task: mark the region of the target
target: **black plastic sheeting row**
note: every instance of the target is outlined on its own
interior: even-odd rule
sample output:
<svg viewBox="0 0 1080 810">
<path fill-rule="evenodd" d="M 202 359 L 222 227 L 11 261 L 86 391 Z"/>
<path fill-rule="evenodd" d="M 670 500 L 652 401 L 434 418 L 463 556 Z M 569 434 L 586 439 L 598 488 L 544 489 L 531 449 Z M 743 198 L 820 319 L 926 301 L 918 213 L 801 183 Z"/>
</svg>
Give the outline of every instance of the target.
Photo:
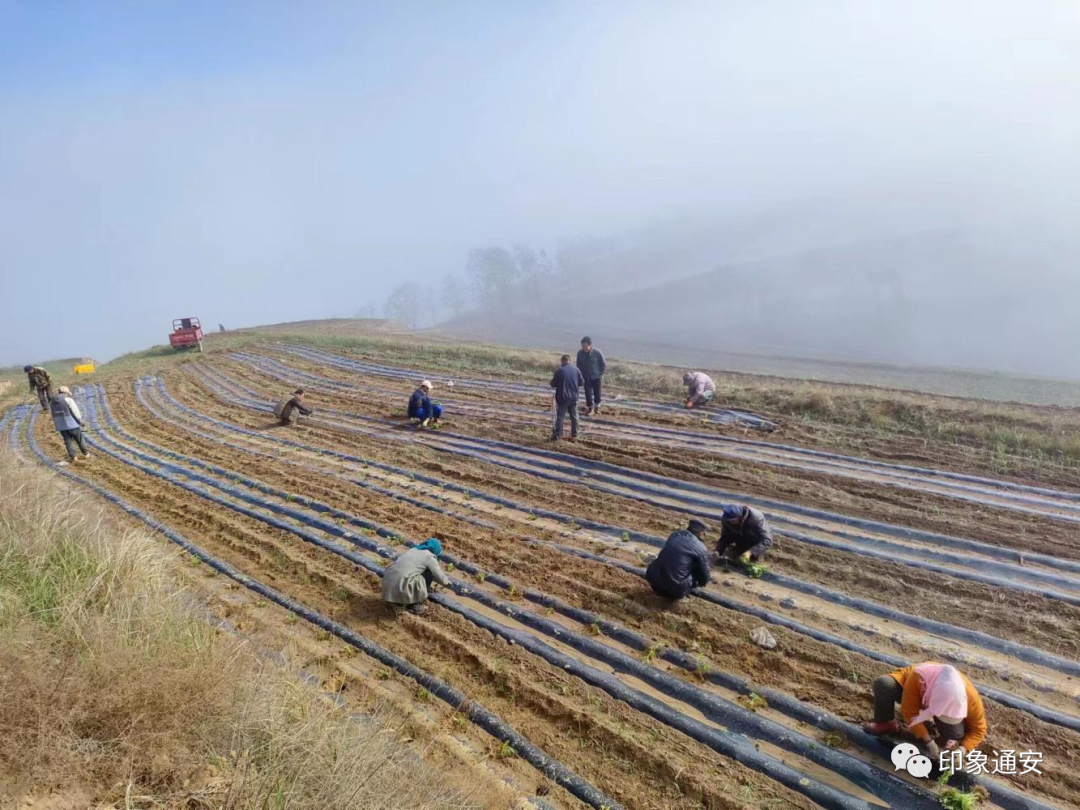
<svg viewBox="0 0 1080 810">
<path fill-rule="evenodd" d="M 338 637 L 384 665 L 413 680 L 501 742 L 509 744 L 518 755 L 554 782 L 591 807 L 615 810 L 622 806 L 534 745 L 499 717 L 451 686 L 414 666 L 347 627 L 313 610 L 254 579 L 212 556 L 184 537 L 105 488 L 60 467 L 37 447 L 33 433 L 35 412 L 30 417 L 28 440 L 32 450 L 42 462 L 58 473 L 88 488 L 163 535 L 186 552 L 230 579 Z M 21 418 L 17 415 L 14 420 L 13 436 L 18 429 Z"/>
<path fill-rule="evenodd" d="M 564 627 L 503 602 L 498 602 L 458 581 L 455 590 L 519 621 L 548 634 L 612 666 L 618 671 L 628 671 L 657 689 L 693 706 L 711 719 L 737 731 L 771 741 L 789 739 L 786 748 L 839 773 L 874 793 L 876 785 L 851 776 L 850 763 L 839 768 L 828 752 L 817 757 L 821 747 L 781 725 L 767 722 L 763 731 L 759 717 L 727 702 L 718 710 L 716 703 L 718 699 L 694 687 L 669 677 L 585 636 L 567 631 Z M 887 756 L 889 744 L 864 733 L 859 727 L 811 707 L 781 692 L 751 686 L 741 679 L 724 673 L 709 673 L 706 678 L 720 686 L 744 693 L 754 691 L 766 697 L 775 708 L 795 719 L 831 731 L 839 731 L 864 748 Z M 525 588 L 521 594 L 527 600 L 552 609 L 585 626 L 596 624 L 611 638 L 634 649 L 645 650 L 650 646 L 647 639 L 626 628 L 565 604 L 560 600 Z M 252 501 L 327 533 L 346 538 L 354 544 L 387 558 L 395 555 L 390 549 L 365 538 L 357 538 L 337 525 L 256 498 Z M 304 497 L 297 502 L 318 513 L 332 516 L 373 531 L 379 536 L 396 538 L 411 545 L 412 541 L 398 533 Z M 238 480 L 249 488 L 287 500 L 290 494 L 217 467 L 216 473 Z M 658 656 L 691 672 L 697 671 L 697 660 L 678 650 L 662 649 Z M 474 573 L 479 569 L 468 562 L 444 553 L 445 559 L 464 571 Z M 506 590 L 511 583 L 498 575 L 487 575 L 485 581 Z M 203 467 L 212 465 L 165 450 L 166 454 Z M 382 568 L 370 562 L 363 566 L 379 576 Z M 1010 789 L 991 782 L 995 795 Z M 900 807 L 917 807 L 909 797 Z M 1018 793 L 1012 799 L 1027 802 Z M 867 764 L 855 759 L 861 769 Z M 447 512 L 437 507 L 430 507 L 434 511 Z"/>
<path fill-rule="evenodd" d="M 452 590 L 499 613 L 547 634 L 618 671 L 628 672 L 662 693 L 694 707 L 713 722 L 730 729 L 728 733 L 682 713 L 650 695 L 625 685 L 616 677 L 562 653 L 531 634 L 507 626 L 444 595 L 434 594 L 432 600 L 608 693 L 721 753 L 830 808 L 866 808 L 870 805 L 815 780 L 756 749 L 748 735 L 773 743 L 835 772 L 889 802 L 912 808 L 936 807 L 932 794 L 862 761 L 828 747 L 642 663 L 602 643 L 573 632 L 530 611 L 524 611 L 456 579 Z M 341 526 L 252 494 L 236 486 L 224 483 L 115 442 L 105 431 L 95 434 L 94 443 L 102 451 L 152 475 L 321 547 L 381 577 L 385 571 L 378 563 L 294 525 L 220 498 L 179 479 L 184 478 L 206 484 L 233 498 L 266 509 L 390 559 L 397 555 L 388 548 L 347 531 Z M 219 466 L 214 472 L 242 483 L 248 488 L 287 499 L 288 494 Z M 97 396 L 84 399 L 90 424 L 98 428 Z M 306 508 L 325 513 L 338 513 L 331 507 L 306 499 Z M 373 525 L 367 521 L 357 521 L 367 529 Z M 168 450 L 166 454 L 191 460 Z M 339 513 L 346 520 L 354 516 Z"/>
<path fill-rule="evenodd" d="M 862 459 L 755 440 L 652 426 L 643 426 L 625 422 L 616 425 L 621 432 L 651 441 L 667 439 L 685 448 L 701 448 L 725 454 L 723 447 L 741 446 L 754 448 L 760 454 L 752 456 L 742 456 L 729 450 L 725 453 L 752 462 L 861 478 L 858 473 L 878 475 L 877 484 L 936 494 L 981 505 L 993 504 L 1000 508 L 1080 524 L 1080 512 L 1080 495 L 1043 489 L 1039 494 L 1029 494 L 1026 487 L 982 478 L 944 473 L 935 476 L 935 471 Z M 270 357 L 246 352 L 232 352 L 229 356 L 280 380 L 348 392 L 386 392 L 370 386 L 345 383 L 297 369 Z M 513 414 L 550 414 L 536 409 L 518 409 L 512 412 L 498 409 L 484 409 L 483 405 L 457 403 L 457 409 L 498 414 L 499 418 L 510 419 Z M 615 425 L 598 416 L 593 422 Z M 996 500 L 986 500 L 985 495 L 993 496 Z M 444 398 L 446 405 L 454 404 Z"/>
<path fill-rule="evenodd" d="M 293 354 L 348 370 L 357 371 L 391 378 L 412 380 L 417 383 L 422 378 L 417 371 L 368 363 L 359 363 L 343 357 L 293 345 L 282 345 L 283 349 Z M 738 423 L 762 430 L 771 430 L 776 428 L 774 423 L 756 414 L 728 409 L 707 408 L 698 412 L 713 421 L 722 424 Z M 550 388 L 533 385 L 458 378 L 457 383 L 466 386 L 526 394 L 550 396 Z M 619 407 L 663 413 L 685 413 L 684 408 L 657 403 L 620 398 Z"/>
<path fill-rule="evenodd" d="M 1071 675 L 1080 675 L 1080 662 L 1051 654 L 1029 646 L 997 638 L 985 633 L 906 613 L 866 600 L 849 596 L 828 588 L 770 572 L 765 579 L 776 584 L 847 607 L 852 607 L 878 617 L 895 621 L 925 632 L 943 634 L 956 641 L 963 641 Z M 806 538 L 814 543 L 840 548 L 917 568 L 999 587 L 1015 589 L 1041 596 L 1055 596 L 1054 592 L 994 577 L 958 571 L 915 560 L 897 558 L 884 552 L 860 549 L 815 538 Z M 593 475 L 586 478 L 566 477 L 565 472 L 557 475 L 536 471 L 528 472 L 538 477 L 611 491 L 597 485 Z M 655 546 L 662 546 L 663 539 L 635 532 L 631 537 Z M 246 401 L 233 397 L 236 401 L 261 410 L 271 406 L 255 401 Z M 573 519 L 568 516 L 541 510 L 536 512 L 564 521 Z M 634 495 L 641 500 L 667 508 L 671 506 L 660 500 Z M 719 518 L 721 512 L 698 509 L 699 516 Z M 1080 604 L 1080 598 L 1061 594 L 1061 600 Z M 526 507 L 502 499 L 502 503 L 522 510 Z M 607 533 L 621 534 L 619 527 L 605 527 Z M 596 526 L 594 522 L 578 520 L 579 525 Z M 554 466 L 522 459 L 527 463 L 536 463 L 540 466 Z"/>
<path fill-rule="evenodd" d="M 817 629 L 764 609 L 746 605 L 723 596 L 715 590 L 693 590 L 693 595 L 732 610 L 748 614 L 767 622 L 894 666 L 906 666 L 908 661 L 870 649 L 850 640 Z M 230 431 L 337 458 L 401 474 L 412 475 L 409 471 L 335 451 L 311 447 L 297 442 L 249 430 L 199 413 L 176 401 L 166 390 L 160 378 L 154 378 L 154 383 L 158 392 L 174 407 L 181 411 Z M 1005 691 L 980 685 L 980 693 L 1004 705 L 1028 713 L 1043 721 L 1080 731 L 1080 719 L 1030 701 Z M 845 600 L 858 609 L 869 606 L 873 609 L 886 611 L 885 616 L 903 623 L 909 618 L 925 621 L 875 604 L 800 582 L 800 586 L 814 589 L 814 593 L 824 598 Z M 642 577 L 645 569 L 571 547 L 530 538 L 534 542 L 541 542 L 566 553 L 610 565 Z M 514 508 L 529 511 L 527 507 L 516 502 L 416 474 L 416 480 L 479 497 Z M 934 627 L 944 628 L 930 631 L 947 637 L 954 632 L 975 632 L 939 623 Z M 619 528 L 578 520 L 579 525 L 603 530 L 615 535 L 619 534 Z M 629 538 L 646 542 L 662 541 L 649 535 L 628 531 Z M 542 510 L 531 510 L 536 514 L 566 521 L 571 520 L 568 516 Z M 417 502 L 423 507 L 450 515 L 456 513 Z M 480 525 L 490 525 L 456 514 L 461 519 Z M 354 479 L 346 479 L 358 485 L 371 488 L 370 484 Z M 1075 662 L 1060 658 L 1063 665 L 1070 666 Z M 989 662 L 981 661 L 980 666 L 992 666 Z M 1049 655 L 1034 649 L 1034 653 Z"/>
<path fill-rule="evenodd" d="M 1027 493 L 1080 503 L 1080 493 L 1070 492 L 1028 485 L 997 479 L 930 468 L 886 462 L 779 443 L 653 426 L 649 426 L 650 431 L 707 439 L 788 452 L 815 458 L 838 461 L 883 470 L 889 470 L 961 482 L 984 485 L 992 489 Z M 293 345 L 285 345 L 285 349 L 295 355 L 319 362 L 334 360 L 337 367 L 364 372 L 368 367 L 363 364 L 341 365 L 342 361 L 349 363 L 349 358 Z"/>
<path fill-rule="evenodd" d="M 817 546 L 904 565 L 956 578 L 1013 590 L 1080 606 L 1080 594 L 1051 590 L 1048 584 L 1080 590 L 1080 579 L 1069 575 L 964 555 L 900 545 L 886 540 L 820 527 L 780 514 L 770 514 L 771 519 L 787 538 Z M 580 457 L 512 445 L 492 440 L 456 434 L 443 430 L 430 444 L 435 450 L 464 456 L 521 472 L 521 463 L 552 472 L 524 471 L 549 480 L 582 484 L 613 494 L 624 494 L 617 489 L 633 491 L 632 497 L 650 505 L 665 506 L 663 502 L 651 495 L 652 488 L 634 483 L 633 479 L 645 476 L 653 482 L 660 477 L 610 465 L 623 480 L 615 481 L 608 472 L 581 478 L 580 468 L 601 464 Z M 718 519 L 725 503 L 742 502 L 761 505 L 760 499 L 731 495 L 672 479 L 661 479 L 669 486 L 678 485 L 678 497 L 702 516 Z M 820 519 L 839 520 L 848 525 L 852 519 L 794 505 L 771 502 L 773 509 L 788 510 Z M 320 416 L 309 419 L 310 423 L 347 431 L 355 428 Z M 322 412 L 381 425 L 387 421 L 339 411 L 326 410 Z M 790 527 L 814 529 L 855 543 L 842 542 L 794 530 Z M 1025 560 L 1049 565 L 1052 559 L 1046 555 L 1024 554 Z M 263 410 L 272 408 L 266 401 L 238 399 L 244 404 Z M 686 494 L 682 490 L 707 491 L 711 497 L 707 500 Z M 1007 551 L 992 556 L 1016 561 L 1017 552 Z M 909 536 L 912 531 L 889 526 L 893 535 Z M 550 463 L 538 460 L 534 456 L 558 458 L 562 463 Z M 470 442 L 490 449 L 470 450 L 462 446 Z M 928 559 L 975 569 L 969 570 L 937 564 Z M 572 471 L 565 468 L 568 461 L 578 468 Z M 985 548 L 996 548 L 987 544 L 977 544 Z M 941 537 L 928 533 L 920 533 L 929 537 Z M 500 458 L 517 463 L 503 463 Z"/>
</svg>

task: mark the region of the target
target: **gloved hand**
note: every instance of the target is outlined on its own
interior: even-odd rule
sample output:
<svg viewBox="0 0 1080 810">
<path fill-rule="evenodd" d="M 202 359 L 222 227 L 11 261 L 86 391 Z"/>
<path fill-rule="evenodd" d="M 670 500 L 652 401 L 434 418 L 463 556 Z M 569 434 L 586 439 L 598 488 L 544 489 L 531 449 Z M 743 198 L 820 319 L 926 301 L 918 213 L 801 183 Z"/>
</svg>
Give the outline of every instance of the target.
<svg viewBox="0 0 1080 810">
<path fill-rule="evenodd" d="M 751 558 L 751 552 L 748 550 L 739 556 L 739 560 L 744 563 L 749 563 Z"/>
<path fill-rule="evenodd" d="M 932 762 L 937 763 L 940 756 L 940 749 L 938 745 L 935 741 L 931 740 L 926 745 L 926 755 L 930 758 Z"/>
</svg>

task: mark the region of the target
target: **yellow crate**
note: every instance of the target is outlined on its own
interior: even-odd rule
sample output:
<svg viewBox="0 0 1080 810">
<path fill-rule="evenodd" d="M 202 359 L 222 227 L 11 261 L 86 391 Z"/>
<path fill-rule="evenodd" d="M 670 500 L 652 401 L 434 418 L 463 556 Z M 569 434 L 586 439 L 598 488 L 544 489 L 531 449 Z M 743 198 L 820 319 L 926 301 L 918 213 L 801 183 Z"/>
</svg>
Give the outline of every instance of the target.
<svg viewBox="0 0 1080 810">
<path fill-rule="evenodd" d="M 86 364 L 78 365 L 73 367 L 74 373 L 78 374 L 82 374 L 93 373 L 95 370 L 95 365 L 91 363 Z"/>
</svg>

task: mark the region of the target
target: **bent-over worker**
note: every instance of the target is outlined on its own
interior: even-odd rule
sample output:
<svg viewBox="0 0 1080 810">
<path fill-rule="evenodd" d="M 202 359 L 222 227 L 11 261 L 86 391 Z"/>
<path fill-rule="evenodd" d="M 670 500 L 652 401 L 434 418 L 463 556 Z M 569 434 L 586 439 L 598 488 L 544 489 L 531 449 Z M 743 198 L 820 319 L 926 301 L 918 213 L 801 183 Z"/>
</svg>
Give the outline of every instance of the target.
<svg viewBox="0 0 1080 810">
<path fill-rule="evenodd" d="M 723 509 L 721 535 L 715 549 L 718 556 L 747 563 L 760 561 L 766 552 L 773 544 L 773 537 L 771 529 L 763 513 L 756 509 L 743 505 L 729 505 Z"/>
<path fill-rule="evenodd" d="M 51 376 L 44 368 L 35 366 L 27 365 L 23 370 L 28 374 L 29 389 L 29 393 L 36 393 L 43 411 L 50 409 L 50 403 L 53 397 L 51 386 Z"/>
<path fill-rule="evenodd" d="M 70 389 L 62 385 L 49 403 L 49 409 L 56 429 L 63 439 L 71 463 L 77 461 L 76 448 L 81 452 L 83 457 L 89 457 L 83 433 L 84 422 L 78 405 L 72 397 Z"/>
<path fill-rule="evenodd" d="M 429 396 L 433 386 L 429 380 L 424 380 L 411 396 L 408 405 L 408 418 L 419 420 L 419 426 L 425 427 L 431 422 L 438 423 L 444 411 L 443 405 L 437 403 L 433 403 Z"/>
<path fill-rule="evenodd" d="M 693 588 L 707 585 L 710 579 L 710 563 L 707 550 L 702 540 L 709 527 L 699 519 L 691 519 L 686 529 L 677 530 L 671 534 L 656 559 L 651 562 L 646 570 L 646 578 L 655 593 L 668 599 L 679 600 L 687 596 Z"/>
<path fill-rule="evenodd" d="M 683 377 L 683 382 L 687 389 L 687 397 L 685 408 L 690 409 L 703 406 L 712 401 L 716 393 L 716 384 L 708 375 L 701 372 L 686 372 Z"/>
<path fill-rule="evenodd" d="M 927 749 L 931 760 L 937 760 L 941 749 L 951 750 L 961 747 L 967 753 L 974 751 L 986 738 L 987 726 L 985 710 L 980 696 L 971 681 L 951 665 L 929 662 L 903 668 L 878 678 L 873 682 L 874 722 L 865 724 L 863 729 L 873 735 L 892 734 L 898 731 L 895 712 L 896 703 L 910 731 Z"/>
<path fill-rule="evenodd" d="M 382 599 L 391 604 L 406 607 L 410 612 L 420 614 L 426 612 L 426 607 L 423 603 L 428 599 L 429 592 L 434 582 L 447 587 L 451 581 L 443 571 L 437 559 L 442 553 L 442 543 L 433 537 L 400 555 L 385 571 L 382 587 Z"/>
<path fill-rule="evenodd" d="M 313 413 L 312 409 L 307 408 L 303 403 L 305 392 L 301 387 L 294 391 L 291 399 L 279 403 L 275 410 L 275 414 L 279 416 L 281 425 L 289 425 L 293 423 L 294 419 L 298 421 L 299 415 L 309 416 Z"/>
</svg>

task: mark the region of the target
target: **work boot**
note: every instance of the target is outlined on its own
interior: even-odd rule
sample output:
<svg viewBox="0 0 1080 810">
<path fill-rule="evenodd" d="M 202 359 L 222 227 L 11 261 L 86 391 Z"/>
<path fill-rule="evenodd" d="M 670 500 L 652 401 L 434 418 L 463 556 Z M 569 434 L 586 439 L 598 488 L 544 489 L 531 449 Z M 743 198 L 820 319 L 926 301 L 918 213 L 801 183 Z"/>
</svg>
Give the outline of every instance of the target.
<svg viewBox="0 0 1080 810">
<path fill-rule="evenodd" d="M 592 407 L 590 406 L 586 406 L 586 407 L 582 412 L 582 416 L 587 416 L 591 415 L 592 411 Z"/>
<path fill-rule="evenodd" d="M 550 438 L 550 441 L 555 442 L 559 441 L 560 436 L 556 435 L 552 435 Z"/>
<path fill-rule="evenodd" d="M 880 736 L 886 734 L 896 734 L 899 730 L 897 721 L 895 721 L 881 723 L 875 722 L 864 723 L 863 730 L 868 733 L 875 736 Z"/>
<path fill-rule="evenodd" d="M 423 603 L 416 603 L 418 604 L 407 605 L 406 611 L 415 615 L 425 615 L 428 611 L 428 607 Z"/>
<path fill-rule="evenodd" d="M 600 415 L 601 413 L 601 407 L 599 403 L 594 407 L 593 411 L 594 415 Z"/>
</svg>

